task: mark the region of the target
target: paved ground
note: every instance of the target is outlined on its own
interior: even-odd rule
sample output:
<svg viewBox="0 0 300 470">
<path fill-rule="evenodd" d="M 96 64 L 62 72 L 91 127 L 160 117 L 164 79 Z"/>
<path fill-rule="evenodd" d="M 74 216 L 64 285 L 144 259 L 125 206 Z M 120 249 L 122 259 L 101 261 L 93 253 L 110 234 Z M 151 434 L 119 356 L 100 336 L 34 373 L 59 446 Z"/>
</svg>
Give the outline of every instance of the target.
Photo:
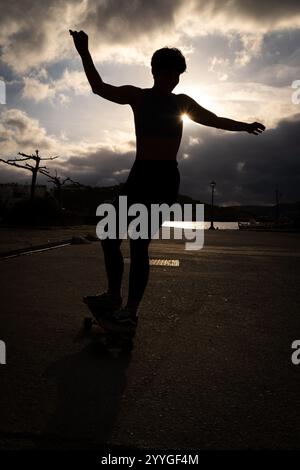
<svg viewBox="0 0 300 470">
<path fill-rule="evenodd" d="M 30 228 L 32 229 L 24 228 L 20 228 L 20 227 L 12 229 L 8 227 L 1 227 L 0 232 L 0 256 L 9 252 L 12 252 L 16 250 L 31 249 L 37 246 L 51 244 L 62 241 L 72 239 L 73 236 L 85 236 L 89 234 L 95 235 L 94 227 L 90 225 L 83 225 L 79 226 L 61 227 Z"/>
<path fill-rule="evenodd" d="M 82 295 L 105 289 L 102 252 L 99 243 L 66 247 L 33 255 L 0 261 L 1 277 L 1 302 L 0 337 L 7 345 L 7 365 L 0 365 L 0 447 L 9 448 L 96 448 L 105 443 L 143 448 L 151 447 L 208 449 L 223 448 L 300 448 L 300 367 L 291 363 L 291 341 L 300 338 L 299 304 L 300 256 L 299 234 L 250 233 L 235 231 L 206 232 L 204 249 L 197 252 L 185 251 L 182 242 L 153 242 L 151 256 L 180 259 L 180 267 L 152 267 L 149 285 L 141 307 L 138 331 L 133 354 L 114 359 L 100 355 L 96 342 L 78 335 L 86 310 L 81 301 Z M 130 265 L 126 264 L 125 282 Z M 128 248 L 124 245 L 124 254 L 128 256 Z"/>
</svg>

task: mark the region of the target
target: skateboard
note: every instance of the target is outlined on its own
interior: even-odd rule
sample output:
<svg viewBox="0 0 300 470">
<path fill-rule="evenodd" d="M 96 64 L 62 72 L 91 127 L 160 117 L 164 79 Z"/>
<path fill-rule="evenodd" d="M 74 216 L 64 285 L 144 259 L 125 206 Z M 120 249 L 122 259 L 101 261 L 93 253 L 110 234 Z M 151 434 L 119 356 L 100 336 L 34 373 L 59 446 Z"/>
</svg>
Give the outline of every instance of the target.
<svg viewBox="0 0 300 470">
<path fill-rule="evenodd" d="M 102 347 L 104 351 L 108 353 L 114 357 L 118 357 L 121 353 L 130 353 L 133 348 L 133 340 L 135 335 L 135 331 L 130 332 L 128 331 L 116 330 L 107 323 L 105 321 L 99 314 L 99 310 L 96 311 L 92 303 L 89 302 L 87 298 L 84 298 L 83 301 L 88 308 L 91 314 L 91 316 L 84 318 L 83 325 L 83 329 L 87 335 L 93 328 L 93 326 L 100 328 L 102 334 L 95 336 Z M 106 310 L 105 313 L 111 313 Z"/>
</svg>

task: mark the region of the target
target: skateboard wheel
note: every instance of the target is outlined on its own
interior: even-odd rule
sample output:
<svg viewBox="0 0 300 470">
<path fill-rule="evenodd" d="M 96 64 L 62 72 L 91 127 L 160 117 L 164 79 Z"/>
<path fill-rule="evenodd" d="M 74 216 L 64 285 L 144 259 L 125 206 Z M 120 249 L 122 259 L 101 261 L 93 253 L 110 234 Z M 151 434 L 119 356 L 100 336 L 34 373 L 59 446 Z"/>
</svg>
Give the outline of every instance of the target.
<svg viewBox="0 0 300 470">
<path fill-rule="evenodd" d="M 92 318 L 86 317 L 84 320 L 84 329 L 87 330 L 91 330 L 93 323 L 93 322 Z"/>
</svg>

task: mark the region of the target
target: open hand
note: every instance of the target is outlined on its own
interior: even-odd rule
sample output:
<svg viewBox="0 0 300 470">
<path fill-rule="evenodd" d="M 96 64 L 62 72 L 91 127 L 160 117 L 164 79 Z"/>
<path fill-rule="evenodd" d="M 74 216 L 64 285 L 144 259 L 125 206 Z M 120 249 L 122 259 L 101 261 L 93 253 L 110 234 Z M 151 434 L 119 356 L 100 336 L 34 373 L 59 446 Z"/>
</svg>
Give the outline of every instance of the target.
<svg viewBox="0 0 300 470">
<path fill-rule="evenodd" d="M 83 31 L 79 31 L 81 32 L 69 30 L 70 34 L 73 38 L 75 46 L 79 54 L 81 54 L 87 51 L 88 51 L 88 35 Z"/>
<path fill-rule="evenodd" d="M 247 132 L 255 135 L 259 135 L 261 133 L 265 130 L 265 126 L 262 124 L 258 122 L 253 122 L 255 123 L 248 124 L 247 127 Z"/>
</svg>

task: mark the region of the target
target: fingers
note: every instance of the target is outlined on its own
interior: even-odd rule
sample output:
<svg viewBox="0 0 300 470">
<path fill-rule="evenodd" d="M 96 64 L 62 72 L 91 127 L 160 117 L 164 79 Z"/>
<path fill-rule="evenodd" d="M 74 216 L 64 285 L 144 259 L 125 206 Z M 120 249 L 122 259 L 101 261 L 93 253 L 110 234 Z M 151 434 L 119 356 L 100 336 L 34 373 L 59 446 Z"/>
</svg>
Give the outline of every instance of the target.
<svg viewBox="0 0 300 470">
<path fill-rule="evenodd" d="M 70 29 L 69 28 L 70 35 L 74 36 L 80 34 L 80 35 L 85 32 L 82 31 L 79 32 L 75 30 L 74 31 Z"/>
<path fill-rule="evenodd" d="M 262 124 L 258 122 L 253 123 L 255 124 L 257 128 L 262 130 L 263 132 L 265 130 L 265 126 Z"/>
<path fill-rule="evenodd" d="M 69 29 L 69 31 L 71 35 L 76 34 L 81 34 L 79 35 L 87 34 L 82 30 L 81 30 L 78 32 L 79 31 Z"/>
<path fill-rule="evenodd" d="M 260 134 L 265 130 L 265 126 L 262 124 L 258 122 L 254 122 L 252 125 L 252 129 L 251 133 L 255 135 L 259 135 Z"/>
</svg>

